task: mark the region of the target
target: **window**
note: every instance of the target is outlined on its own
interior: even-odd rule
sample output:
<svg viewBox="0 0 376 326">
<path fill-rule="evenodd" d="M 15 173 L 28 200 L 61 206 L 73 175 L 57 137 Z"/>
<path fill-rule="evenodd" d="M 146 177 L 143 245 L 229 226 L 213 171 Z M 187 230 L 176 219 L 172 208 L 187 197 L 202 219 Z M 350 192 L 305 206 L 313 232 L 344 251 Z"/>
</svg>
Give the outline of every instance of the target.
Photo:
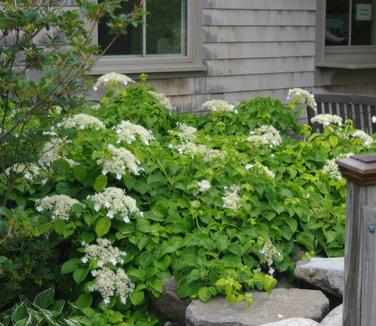
<svg viewBox="0 0 376 326">
<path fill-rule="evenodd" d="M 349 46 L 366 45 L 376 45 L 376 0 L 328 0 L 326 10 L 326 27 L 325 42 L 327 46 L 332 46 L 345 45 Z"/>
<path fill-rule="evenodd" d="M 137 27 L 129 26 L 126 35 L 118 38 L 114 44 L 109 48 L 105 56 L 101 58 L 95 67 L 93 73 L 103 73 L 111 70 L 119 72 L 130 73 L 172 72 L 205 70 L 201 58 L 201 27 L 202 1 L 198 0 L 145 0 L 144 9 L 148 14 L 144 16 L 144 24 Z M 112 39 L 105 21 L 98 24 L 95 40 L 102 49 L 106 48 Z M 138 0 L 130 0 L 124 3 L 124 12 L 130 12 Z"/>
<path fill-rule="evenodd" d="M 317 40 L 316 63 L 317 67 L 326 67 L 348 69 L 361 69 L 376 68 L 376 0 L 318 0 L 317 27 Z"/>
</svg>

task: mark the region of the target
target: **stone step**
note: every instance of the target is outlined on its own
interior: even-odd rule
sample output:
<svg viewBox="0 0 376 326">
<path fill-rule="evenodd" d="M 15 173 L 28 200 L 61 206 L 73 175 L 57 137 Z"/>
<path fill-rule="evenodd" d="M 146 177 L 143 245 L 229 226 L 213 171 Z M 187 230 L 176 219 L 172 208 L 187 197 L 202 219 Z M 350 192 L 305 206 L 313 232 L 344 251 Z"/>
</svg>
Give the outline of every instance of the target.
<svg viewBox="0 0 376 326">
<path fill-rule="evenodd" d="M 329 310 L 329 300 L 320 290 L 285 289 L 279 288 L 274 290 L 271 295 L 261 292 L 253 292 L 253 304 L 248 308 L 245 302 L 234 304 L 227 302 L 225 298 L 221 297 L 214 298 L 206 304 L 199 301 L 193 301 L 188 307 L 186 311 L 186 322 L 188 326 L 257 326 L 269 323 L 280 321 L 291 318 L 301 318 L 312 319 L 320 322 Z"/>
<path fill-rule="evenodd" d="M 344 279 L 344 257 L 336 258 L 324 258 L 316 257 L 309 260 L 301 261 L 297 262 L 295 273 L 296 277 L 324 291 L 326 291 L 337 296 L 341 298 L 343 297 Z"/>
</svg>

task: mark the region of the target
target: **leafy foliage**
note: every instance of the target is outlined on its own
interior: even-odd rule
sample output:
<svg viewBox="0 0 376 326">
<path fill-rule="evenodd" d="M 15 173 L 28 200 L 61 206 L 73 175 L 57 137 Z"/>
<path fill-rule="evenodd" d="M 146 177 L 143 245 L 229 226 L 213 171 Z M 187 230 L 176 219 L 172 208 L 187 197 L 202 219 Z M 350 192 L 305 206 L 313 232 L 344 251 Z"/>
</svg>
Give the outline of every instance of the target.
<svg viewBox="0 0 376 326">
<path fill-rule="evenodd" d="M 251 290 L 271 291 L 281 274 L 291 275 L 297 259 L 304 255 L 313 254 L 336 256 L 343 254 L 345 203 L 345 180 L 329 175 L 323 168 L 329 160 L 350 152 L 357 153 L 375 150 L 375 144 L 367 145 L 362 139 L 351 136 L 356 132 L 349 121 L 341 126 L 327 126 L 322 134 L 311 133 L 308 126 L 299 125 L 291 109 L 272 99 L 253 99 L 236 107 L 234 112 L 213 112 L 201 117 L 174 114 L 152 96 L 147 85 L 142 84 L 115 93 L 109 89 L 97 108 L 83 106 L 80 111 L 98 118 L 106 125 L 106 129 L 67 129 L 62 125 L 54 131 L 66 141 L 59 147 L 60 157 L 48 166 L 41 167 L 41 172 L 31 181 L 19 176 L 7 206 L 1 208 L 6 219 L 0 220 L 0 230 L 5 235 L 11 226 L 17 236 L 0 244 L 0 281 L 9 286 L 13 295 L 35 293 L 42 288 L 54 286 L 58 295 L 74 304 L 74 315 L 99 318 L 98 325 L 129 323 L 137 325 L 158 323 L 148 312 L 149 294 L 158 297 L 163 290 L 163 280 L 174 276 L 178 285 L 178 293 L 181 297 L 206 301 L 217 295 L 225 295 L 230 302 L 246 301 L 252 303 Z M 110 171 L 103 172 L 101 161 L 106 160 L 118 163 L 108 150 L 109 145 L 126 149 L 136 156 L 142 169 L 136 174 L 124 166 L 125 174 L 119 177 Z M 118 142 L 114 127 L 125 120 L 151 130 L 154 140 L 147 144 L 137 139 L 130 143 Z M 41 198 L 60 193 L 76 199 L 80 202 L 64 209 L 69 219 L 52 218 L 49 209 L 37 211 Z M 272 125 L 284 135 L 282 144 L 275 146 L 249 144 L 249 133 L 264 125 Z M 127 198 L 130 223 L 114 207 L 126 201 L 108 199 L 102 206 L 91 197 L 110 188 L 122 189 L 121 196 L 129 196 L 137 202 L 137 209 L 131 209 L 131 200 Z M 115 292 L 106 297 L 97 282 L 101 273 L 108 273 L 110 279 L 124 278 L 119 268 L 129 276 L 129 292 L 123 297 Z M 190 140 L 182 136 L 182 123 L 197 128 Z M 34 256 L 44 245 L 48 253 L 42 261 Z M 287 135 L 290 130 L 300 131 L 301 140 L 291 139 Z M 97 239 L 107 239 L 111 244 L 103 249 Z M 24 279 L 29 285 L 21 283 L 25 268 L 30 271 Z M 36 247 L 30 246 L 26 252 L 21 250 L 32 240 Z M 41 314 L 33 302 L 29 311 Z M 5 186 L 1 186 L 1 195 L 5 195 Z M 2 300 L 2 306 L 9 306 L 9 302 Z M 113 253 L 101 256 L 98 252 Z"/>
</svg>

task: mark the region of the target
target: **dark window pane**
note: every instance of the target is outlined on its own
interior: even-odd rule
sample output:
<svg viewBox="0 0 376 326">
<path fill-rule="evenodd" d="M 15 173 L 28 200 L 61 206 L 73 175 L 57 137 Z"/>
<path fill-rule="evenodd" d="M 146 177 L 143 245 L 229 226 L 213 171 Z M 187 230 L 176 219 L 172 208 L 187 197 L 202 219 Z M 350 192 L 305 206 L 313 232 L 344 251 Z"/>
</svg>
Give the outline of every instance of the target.
<svg viewBox="0 0 376 326">
<path fill-rule="evenodd" d="M 351 45 L 371 45 L 376 44 L 375 36 L 376 32 L 376 18 L 375 20 L 376 1 L 368 0 L 353 0 L 352 17 L 352 24 Z"/>
<path fill-rule="evenodd" d="M 149 14 L 147 15 L 146 40 L 147 55 L 163 55 L 167 54 L 182 55 L 186 55 L 187 31 L 187 0 L 147 0 L 146 5 L 146 9 Z"/>
<path fill-rule="evenodd" d="M 142 27 L 141 25 L 136 28 L 130 25 L 127 29 L 127 35 L 119 37 L 106 53 L 106 55 L 127 55 L 142 56 Z M 104 20 L 98 24 L 98 43 L 102 50 L 106 48 L 114 38 L 114 35 L 110 33 L 109 29 L 106 24 L 106 20 Z M 134 8 L 134 4 L 139 4 L 139 0 L 130 0 L 123 3 L 123 13 L 130 13 Z M 99 2 L 104 1 L 100 0 Z"/>
<path fill-rule="evenodd" d="M 327 0 L 326 21 L 326 33 L 325 37 L 326 41 L 326 45 L 348 45 L 349 37 L 349 20 L 350 4 L 349 0 Z"/>
</svg>

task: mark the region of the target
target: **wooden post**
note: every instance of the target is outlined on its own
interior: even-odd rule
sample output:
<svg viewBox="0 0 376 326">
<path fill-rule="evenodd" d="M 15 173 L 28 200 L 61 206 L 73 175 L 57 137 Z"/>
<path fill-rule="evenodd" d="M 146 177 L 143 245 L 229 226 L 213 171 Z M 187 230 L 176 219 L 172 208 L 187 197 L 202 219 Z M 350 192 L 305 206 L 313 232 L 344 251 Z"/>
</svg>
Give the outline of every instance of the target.
<svg viewBox="0 0 376 326">
<path fill-rule="evenodd" d="M 346 228 L 345 251 L 345 273 L 343 317 L 343 326 L 376 326 L 376 154 L 363 154 L 361 155 L 356 155 L 337 161 L 341 172 L 344 177 L 348 179 L 347 194 L 347 211 Z"/>
</svg>

